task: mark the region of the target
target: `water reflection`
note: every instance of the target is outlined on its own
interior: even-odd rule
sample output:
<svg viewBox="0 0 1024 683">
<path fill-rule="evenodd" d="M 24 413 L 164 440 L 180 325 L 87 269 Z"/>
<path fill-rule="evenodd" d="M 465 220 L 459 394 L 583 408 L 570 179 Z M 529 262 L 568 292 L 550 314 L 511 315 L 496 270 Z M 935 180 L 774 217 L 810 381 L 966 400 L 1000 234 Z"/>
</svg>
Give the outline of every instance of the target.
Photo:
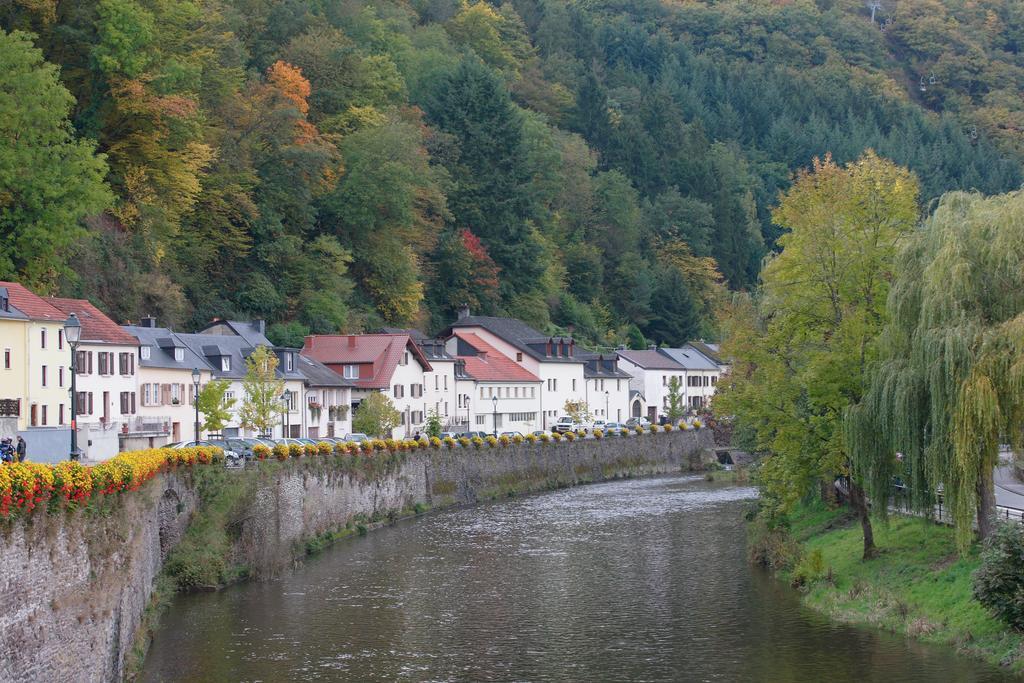
<svg viewBox="0 0 1024 683">
<path fill-rule="evenodd" d="M 753 489 L 706 483 L 698 478 L 677 477 L 596 485 L 430 516 L 340 544 L 281 581 L 241 586 L 220 593 L 181 597 L 166 615 L 143 673 L 146 681 L 306 681 L 323 680 L 508 681 L 986 681 L 1005 680 L 1001 672 L 958 657 L 944 649 L 923 647 L 890 635 L 835 625 L 802 608 L 792 591 L 746 564 L 740 513 Z"/>
</svg>

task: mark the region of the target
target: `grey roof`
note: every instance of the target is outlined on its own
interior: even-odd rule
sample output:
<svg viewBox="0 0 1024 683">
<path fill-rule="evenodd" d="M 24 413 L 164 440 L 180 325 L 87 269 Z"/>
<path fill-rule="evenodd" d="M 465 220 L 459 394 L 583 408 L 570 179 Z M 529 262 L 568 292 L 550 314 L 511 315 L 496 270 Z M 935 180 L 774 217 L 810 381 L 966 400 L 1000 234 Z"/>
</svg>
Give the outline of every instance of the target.
<svg viewBox="0 0 1024 683">
<path fill-rule="evenodd" d="M 377 332 L 380 334 L 402 334 L 409 335 L 414 341 L 418 342 L 428 339 L 427 335 L 416 329 L 412 328 L 384 327 Z"/>
<path fill-rule="evenodd" d="M 274 348 L 262 333 L 257 336 L 251 334 L 247 337 L 216 334 L 194 333 L 179 333 L 175 335 L 195 354 L 204 358 L 206 364 L 217 378 L 238 379 L 244 378 L 246 374 L 245 361 L 257 346 L 266 346 L 277 353 L 288 352 L 293 354 L 296 360 L 292 371 L 286 371 L 280 363 L 275 374 L 279 379 L 292 380 L 305 380 L 305 376 L 298 370 L 299 349 Z M 230 370 L 222 371 L 220 359 L 224 357 L 230 358 Z"/>
<path fill-rule="evenodd" d="M 123 326 L 124 330 L 138 339 L 140 347 L 145 346 L 150 347 L 150 359 L 139 358 L 140 367 L 146 367 L 191 370 L 196 368 L 209 370 L 210 366 L 205 360 L 197 355 L 180 340 L 176 338 L 176 334 L 169 329 L 137 326 Z M 174 360 L 174 347 L 184 348 L 183 359 L 180 363 Z"/>
<path fill-rule="evenodd" d="M 511 318 L 484 316 L 466 316 L 454 322 L 448 329 L 445 334 L 449 333 L 452 328 L 461 327 L 481 327 L 539 361 L 544 362 L 573 363 L 584 363 L 585 361 L 575 355 L 571 357 L 559 357 L 545 355 L 545 345 L 549 340 L 560 341 L 571 341 L 572 337 L 545 335 L 520 320 Z"/>
<path fill-rule="evenodd" d="M 441 361 L 454 361 L 455 357 L 451 356 L 446 350 L 444 341 L 439 339 L 429 339 L 424 337 L 416 340 L 417 345 L 430 362 Z M 388 330 L 393 328 L 384 328 Z"/>
<path fill-rule="evenodd" d="M 0 298 L 8 298 L 8 310 L 0 309 L 0 318 L 7 319 L 29 320 L 29 317 L 13 305 L 9 300 L 9 293 L 7 287 L 0 287 Z"/>
<path fill-rule="evenodd" d="M 199 334 L 205 334 L 212 337 L 237 336 L 247 341 L 253 347 L 262 345 L 267 346 L 272 346 L 264 334 L 265 322 L 259 321 L 214 320 L 204 329 L 199 331 Z M 235 334 L 230 334 L 226 331 L 222 332 L 210 332 L 211 328 L 219 328 L 223 326 Z"/>
<path fill-rule="evenodd" d="M 700 353 L 719 365 L 727 365 L 728 363 L 722 357 L 720 351 L 720 345 L 716 343 L 709 343 L 701 341 L 691 341 L 686 345 L 693 347 Z"/>
<path fill-rule="evenodd" d="M 692 371 L 719 371 L 719 365 L 692 346 L 688 344 L 680 348 L 662 348 L 660 351 L 670 356 L 687 370 Z"/>
<path fill-rule="evenodd" d="M 582 350 L 576 352 L 576 357 L 585 361 L 584 378 L 600 378 L 631 379 L 632 375 L 618 368 L 618 359 L 616 352 L 600 353 L 587 350 Z"/>
<path fill-rule="evenodd" d="M 322 363 L 302 355 L 297 356 L 298 369 L 302 375 L 306 378 L 306 384 L 311 386 L 330 387 L 350 387 L 354 386 L 354 382 L 343 377 Z"/>
<path fill-rule="evenodd" d="M 617 351 L 619 357 L 624 358 L 635 365 L 642 368 L 650 370 L 664 370 L 681 371 L 686 369 L 675 360 L 675 359 L 664 353 L 660 349 L 640 350 L 633 350 L 621 349 Z"/>
</svg>

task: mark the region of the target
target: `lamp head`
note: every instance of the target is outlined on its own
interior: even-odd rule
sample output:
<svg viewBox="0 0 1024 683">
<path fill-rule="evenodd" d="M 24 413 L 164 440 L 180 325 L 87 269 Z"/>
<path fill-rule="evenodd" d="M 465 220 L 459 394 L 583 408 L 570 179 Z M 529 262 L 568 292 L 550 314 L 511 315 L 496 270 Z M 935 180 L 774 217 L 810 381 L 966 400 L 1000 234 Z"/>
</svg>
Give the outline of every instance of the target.
<svg viewBox="0 0 1024 683">
<path fill-rule="evenodd" d="M 199 368 L 194 368 L 191 373 L 193 384 L 197 386 L 199 385 L 201 378 L 201 374 Z"/>
<path fill-rule="evenodd" d="M 66 340 L 72 345 L 76 345 L 79 343 L 81 336 L 81 324 L 76 314 L 72 312 L 64 324 L 64 332 Z"/>
</svg>

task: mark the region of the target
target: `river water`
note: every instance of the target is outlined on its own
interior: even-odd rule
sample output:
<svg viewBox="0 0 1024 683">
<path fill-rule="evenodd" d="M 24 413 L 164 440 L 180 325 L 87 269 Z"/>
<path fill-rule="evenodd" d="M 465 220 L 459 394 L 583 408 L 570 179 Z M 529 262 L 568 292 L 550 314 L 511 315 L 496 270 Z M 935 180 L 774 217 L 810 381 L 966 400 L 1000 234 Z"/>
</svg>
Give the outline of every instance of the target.
<svg viewBox="0 0 1024 683">
<path fill-rule="evenodd" d="M 751 488 L 709 483 L 697 477 L 669 477 L 599 484 L 430 515 L 340 543 L 278 581 L 245 584 L 217 593 L 180 596 L 165 614 L 143 672 L 144 681 L 808 681 L 1003 681 L 1003 673 L 939 648 L 923 646 L 889 634 L 834 624 L 801 606 L 794 591 L 746 563 L 741 513 L 755 493 Z"/>
</svg>

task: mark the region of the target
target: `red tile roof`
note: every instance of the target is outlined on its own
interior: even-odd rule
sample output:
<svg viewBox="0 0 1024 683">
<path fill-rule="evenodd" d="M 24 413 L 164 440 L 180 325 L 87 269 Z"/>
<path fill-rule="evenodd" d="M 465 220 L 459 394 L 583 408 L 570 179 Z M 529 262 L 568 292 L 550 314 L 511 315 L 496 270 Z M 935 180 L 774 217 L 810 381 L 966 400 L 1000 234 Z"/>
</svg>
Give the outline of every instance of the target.
<svg viewBox="0 0 1024 683">
<path fill-rule="evenodd" d="M 71 313 L 75 313 L 79 319 L 82 326 L 81 341 L 128 345 L 134 346 L 138 344 L 138 340 L 94 306 L 88 300 L 58 298 L 51 298 L 47 301 L 65 314 L 65 318 Z"/>
<path fill-rule="evenodd" d="M 480 381 L 497 381 L 540 382 L 539 378 L 500 352 L 477 335 L 454 328 L 453 334 L 478 351 L 479 355 L 458 356 L 459 360 L 464 360 L 467 373 Z"/>
<path fill-rule="evenodd" d="M 33 293 L 19 283 L 0 281 L 0 287 L 8 289 L 9 303 L 30 318 L 36 320 L 48 320 L 61 321 L 66 320 L 67 315 L 50 304 L 43 298 Z"/>
<path fill-rule="evenodd" d="M 354 381 L 356 388 L 378 389 L 389 387 L 394 373 L 405 351 L 409 350 L 426 371 L 432 371 L 432 368 L 422 352 L 408 334 L 374 334 L 372 335 L 312 335 L 305 338 L 302 354 L 326 365 L 336 372 L 342 375 L 344 365 L 372 365 L 372 372 L 370 378 L 360 371 L 360 379 Z"/>
</svg>

